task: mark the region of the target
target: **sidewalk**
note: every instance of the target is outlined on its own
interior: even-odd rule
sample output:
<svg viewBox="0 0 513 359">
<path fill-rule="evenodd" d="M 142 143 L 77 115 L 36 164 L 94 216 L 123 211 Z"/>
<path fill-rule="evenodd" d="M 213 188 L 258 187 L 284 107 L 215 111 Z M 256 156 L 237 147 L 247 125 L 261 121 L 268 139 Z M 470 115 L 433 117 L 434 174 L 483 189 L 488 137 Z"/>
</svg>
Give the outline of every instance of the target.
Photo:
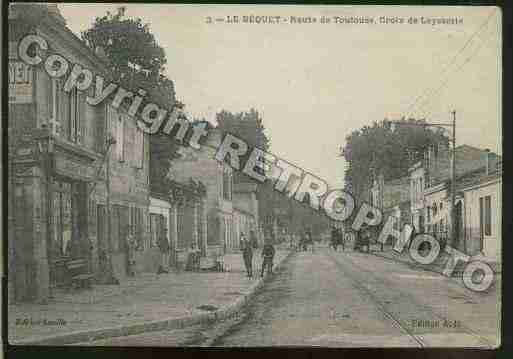
<svg viewBox="0 0 513 359">
<path fill-rule="evenodd" d="M 54 293 L 54 298 L 46 305 L 26 303 L 9 305 L 8 312 L 9 344 L 46 344 L 53 345 L 66 344 L 123 335 L 135 334 L 147 331 L 179 328 L 212 320 L 224 319 L 236 313 L 248 299 L 264 282 L 258 277 L 251 279 L 246 277 L 241 253 L 225 254 L 226 272 L 185 272 L 164 274 L 142 273 L 135 278 L 126 280 L 119 285 L 93 285 L 93 289 L 67 292 L 59 290 Z M 291 253 L 285 250 L 277 249 L 275 260 L 275 270 Z M 260 249 L 254 253 L 254 268 L 260 269 Z"/>
<path fill-rule="evenodd" d="M 384 246 L 384 250 L 383 252 L 378 244 L 373 248 L 371 248 L 371 254 L 404 263 L 414 269 L 418 269 L 430 271 L 442 274 L 447 262 L 449 258 L 449 255 L 445 253 L 441 253 L 433 263 L 426 265 L 418 263 L 412 259 L 406 246 L 401 253 L 396 252 L 390 245 Z M 481 260 L 487 262 L 495 273 L 501 274 L 501 268 L 500 263 L 490 262 L 486 261 L 483 257 L 476 256 L 471 258 L 475 260 Z M 464 268 L 464 263 L 459 260 L 452 274 L 453 277 L 462 275 Z"/>
</svg>

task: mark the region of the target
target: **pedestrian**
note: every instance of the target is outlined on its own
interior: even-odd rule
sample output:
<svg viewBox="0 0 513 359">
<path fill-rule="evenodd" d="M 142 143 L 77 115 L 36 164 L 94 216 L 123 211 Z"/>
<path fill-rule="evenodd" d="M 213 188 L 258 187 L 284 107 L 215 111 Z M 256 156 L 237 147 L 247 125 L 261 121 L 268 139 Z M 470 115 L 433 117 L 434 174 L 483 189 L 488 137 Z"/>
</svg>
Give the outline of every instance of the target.
<svg viewBox="0 0 513 359">
<path fill-rule="evenodd" d="M 338 231 L 336 227 L 334 226 L 332 226 L 331 233 L 331 245 L 334 250 L 337 251 L 338 243 Z"/>
<path fill-rule="evenodd" d="M 306 234 L 307 238 L 307 242 L 311 247 L 312 254 L 314 251 L 314 242 L 312 234 L 310 229 L 308 229 Z"/>
<path fill-rule="evenodd" d="M 251 245 L 253 249 L 257 249 L 258 247 L 258 239 L 256 235 L 255 231 L 251 230 L 250 233 L 250 235 Z"/>
<path fill-rule="evenodd" d="M 345 246 L 344 235 L 341 229 L 339 227 L 337 230 L 337 243 L 341 245 L 342 246 L 342 250 L 345 251 Z"/>
<path fill-rule="evenodd" d="M 158 244 L 157 242 L 160 252 L 160 263 L 159 267 L 156 274 L 169 273 L 166 269 L 167 265 L 168 266 L 170 246 L 169 243 L 167 236 L 167 228 L 163 228 L 158 239 Z"/>
<path fill-rule="evenodd" d="M 263 277 L 265 269 L 267 268 L 267 275 L 272 274 L 273 261 L 274 259 L 275 253 L 275 249 L 273 245 L 270 241 L 266 241 L 262 250 L 262 256 L 261 277 Z"/>
<path fill-rule="evenodd" d="M 366 247 L 367 249 L 367 253 L 370 253 L 370 241 L 371 237 L 370 230 L 368 229 L 364 229 L 362 232 L 361 249 L 363 252 L 363 247 Z"/>
<path fill-rule="evenodd" d="M 247 240 L 243 232 L 240 232 L 240 247 L 242 251 L 244 263 L 247 273 L 248 278 L 252 278 L 252 270 L 253 250 L 250 241 Z"/>
<path fill-rule="evenodd" d="M 136 242 L 135 238 L 131 232 L 131 226 L 126 226 L 126 235 L 125 239 L 126 245 L 127 267 L 127 274 L 132 277 L 135 276 L 135 252 L 137 243 Z"/>
</svg>

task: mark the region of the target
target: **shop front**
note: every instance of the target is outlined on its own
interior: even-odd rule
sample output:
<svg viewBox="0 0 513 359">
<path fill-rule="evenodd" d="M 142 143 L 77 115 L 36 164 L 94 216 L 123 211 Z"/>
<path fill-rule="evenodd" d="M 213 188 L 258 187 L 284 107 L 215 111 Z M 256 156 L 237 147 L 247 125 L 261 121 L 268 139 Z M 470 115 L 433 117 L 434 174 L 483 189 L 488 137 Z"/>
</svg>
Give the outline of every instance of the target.
<svg viewBox="0 0 513 359">
<path fill-rule="evenodd" d="M 64 286 L 69 284 L 67 280 L 68 263 L 72 260 L 81 260 L 82 266 L 81 270 L 86 273 L 93 273 L 95 269 L 93 263 L 93 251 L 95 244 L 90 236 L 89 219 L 91 212 L 89 199 L 94 182 L 98 179 L 95 164 L 96 156 L 81 149 L 77 151 L 71 151 L 67 148 L 59 146 L 57 142 L 50 170 L 48 194 L 49 201 L 48 206 L 49 217 L 47 221 L 49 227 L 48 234 L 48 259 L 50 275 L 49 276 L 50 284 L 52 288 Z"/>
</svg>

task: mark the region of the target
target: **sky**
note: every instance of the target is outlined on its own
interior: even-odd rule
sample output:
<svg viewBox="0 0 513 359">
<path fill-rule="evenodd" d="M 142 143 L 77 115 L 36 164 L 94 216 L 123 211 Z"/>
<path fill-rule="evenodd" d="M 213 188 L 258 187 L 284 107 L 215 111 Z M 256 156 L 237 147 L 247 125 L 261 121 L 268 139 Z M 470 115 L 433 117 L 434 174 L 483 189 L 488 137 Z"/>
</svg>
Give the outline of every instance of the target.
<svg viewBox="0 0 513 359">
<path fill-rule="evenodd" d="M 366 6 L 200 5 L 127 4 L 126 16 L 139 18 L 148 25 L 167 56 L 166 74 L 174 81 L 177 95 L 191 115 L 214 122 L 216 113 L 223 109 L 233 112 L 246 111 L 253 107 L 261 113 L 266 131 L 271 140 L 271 152 L 282 158 L 327 181 L 331 188 L 341 188 L 346 164 L 339 154 L 347 135 L 363 126 L 384 119 L 399 119 L 404 116 L 426 119 L 431 122 L 451 122 L 451 110 L 456 110 L 457 132 L 457 145 L 466 144 L 502 153 L 501 112 L 501 10 L 493 7 L 400 7 Z M 115 9 L 122 4 L 68 4 L 58 5 L 70 29 L 77 34 L 91 26 L 95 18 Z M 280 16 L 287 19 L 287 23 L 275 24 L 208 22 L 208 18 L 253 16 Z M 334 17 L 373 17 L 375 24 L 334 23 Z M 455 18 L 461 20 L 454 24 L 421 23 L 421 18 Z M 291 23 L 293 17 L 316 17 L 317 23 Z M 403 18 L 403 23 L 380 23 L 380 17 Z M 332 20 L 328 24 L 318 22 L 322 15 Z M 408 24 L 410 16 L 419 19 L 417 24 Z"/>
</svg>

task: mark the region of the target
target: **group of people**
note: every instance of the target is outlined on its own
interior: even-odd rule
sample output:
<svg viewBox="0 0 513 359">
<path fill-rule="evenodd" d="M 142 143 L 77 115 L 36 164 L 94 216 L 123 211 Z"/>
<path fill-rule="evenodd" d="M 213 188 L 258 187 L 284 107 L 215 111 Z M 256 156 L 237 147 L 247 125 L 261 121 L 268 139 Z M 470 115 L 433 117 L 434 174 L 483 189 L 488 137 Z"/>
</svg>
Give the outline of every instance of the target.
<svg viewBox="0 0 513 359">
<path fill-rule="evenodd" d="M 253 251 L 258 248 L 258 241 L 256 235 L 254 231 L 250 231 L 250 239 L 246 238 L 243 232 L 240 233 L 240 248 L 242 252 L 244 263 L 246 270 L 248 278 L 253 278 Z M 271 239 L 268 237 L 266 237 L 262 250 L 261 254 L 262 260 L 261 271 L 260 276 L 263 277 L 266 270 L 268 274 L 272 274 L 272 270 L 275 253 L 275 249 Z"/>
<path fill-rule="evenodd" d="M 309 246 L 312 252 L 314 252 L 314 242 L 311 230 L 310 229 L 306 229 L 302 234 L 300 238 L 299 244 L 299 248 L 297 248 L 301 251 L 307 251 Z"/>
<path fill-rule="evenodd" d="M 127 226 L 125 240 L 126 259 L 127 263 L 126 267 L 127 269 L 127 275 L 132 277 L 135 276 L 136 268 L 136 264 L 135 255 L 136 251 L 140 249 L 139 244 L 134 235 L 133 226 Z M 168 269 L 169 260 L 169 256 L 171 249 L 170 243 L 167 238 L 167 229 L 164 227 L 157 239 L 157 245 L 159 249 L 159 264 L 157 270 L 157 274 L 169 273 Z"/>
<path fill-rule="evenodd" d="M 342 250 L 345 251 L 345 246 L 344 235 L 341 229 L 334 226 L 332 226 L 331 233 L 331 246 L 336 252 L 340 244 L 342 246 Z"/>
</svg>

